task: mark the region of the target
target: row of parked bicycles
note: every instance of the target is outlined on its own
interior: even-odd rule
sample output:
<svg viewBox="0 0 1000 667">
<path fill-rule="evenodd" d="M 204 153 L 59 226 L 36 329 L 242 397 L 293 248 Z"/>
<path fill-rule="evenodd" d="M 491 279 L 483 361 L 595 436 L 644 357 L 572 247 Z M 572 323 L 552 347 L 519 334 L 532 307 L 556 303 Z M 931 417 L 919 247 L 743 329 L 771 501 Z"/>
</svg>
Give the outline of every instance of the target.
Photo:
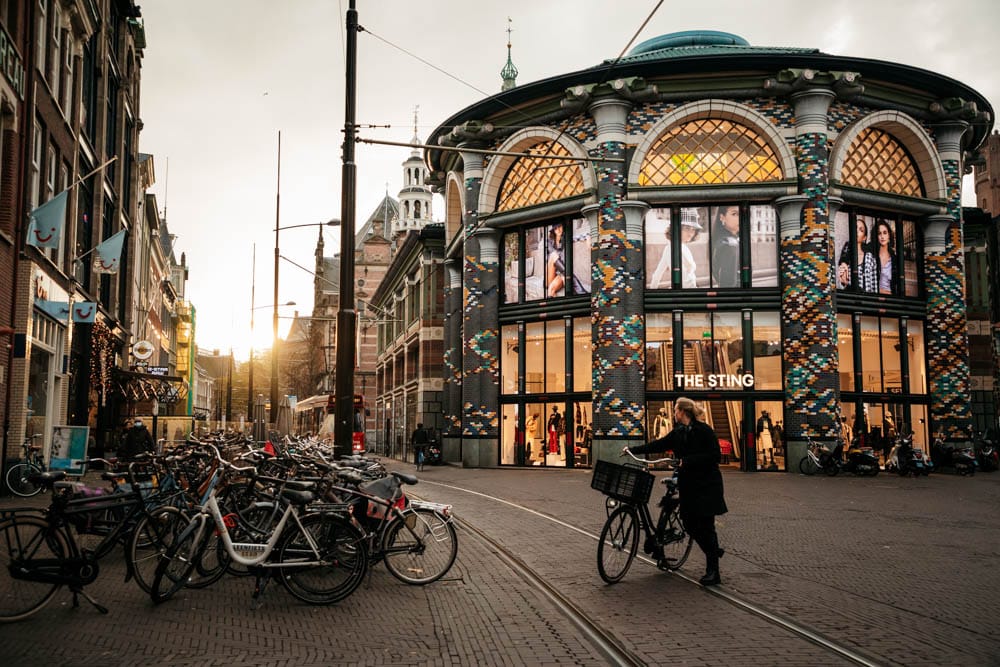
<svg viewBox="0 0 1000 667">
<path fill-rule="evenodd" d="M 913 434 L 897 435 L 885 460 L 884 471 L 906 476 L 927 476 L 933 471 L 953 472 L 961 476 L 972 476 L 978 470 L 992 472 L 1000 468 L 1000 458 L 993 442 L 983 434 L 974 435 L 973 445 L 963 447 L 950 444 L 939 438 L 932 443 L 930 457 L 919 447 L 913 446 Z M 872 447 L 863 447 L 855 444 L 844 454 L 842 442 L 832 450 L 825 444 L 816 442 L 807 436 L 807 452 L 798 465 L 802 474 L 813 475 L 820 471 L 830 476 L 845 472 L 863 476 L 876 476 L 881 469 L 878 455 Z"/>
<path fill-rule="evenodd" d="M 0 622 L 19 621 L 39 612 L 64 586 L 72 592 L 74 607 L 83 598 L 104 614 L 108 611 L 85 589 L 99 577 L 101 559 L 122 549 L 128 580 L 133 580 L 156 604 L 165 602 L 184 588 L 206 588 L 226 576 L 253 579 L 252 608 L 258 606 L 269 583 L 277 579 L 290 594 L 311 605 L 333 604 L 353 594 L 373 566 L 382 561 L 393 576 L 406 584 L 425 585 L 441 579 L 457 559 L 458 540 L 450 506 L 408 498 L 403 487 L 418 483 L 413 475 L 388 471 L 378 459 L 355 456 L 334 460 L 328 445 L 306 439 L 256 450 L 244 437 L 216 437 L 210 440 L 191 440 L 162 456 L 142 455 L 125 467 L 102 459 L 90 461 L 110 467 L 100 476 L 109 486 L 99 488 L 68 480 L 64 472 L 38 471 L 29 480 L 52 492 L 50 506 L 0 509 Z"/>
</svg>

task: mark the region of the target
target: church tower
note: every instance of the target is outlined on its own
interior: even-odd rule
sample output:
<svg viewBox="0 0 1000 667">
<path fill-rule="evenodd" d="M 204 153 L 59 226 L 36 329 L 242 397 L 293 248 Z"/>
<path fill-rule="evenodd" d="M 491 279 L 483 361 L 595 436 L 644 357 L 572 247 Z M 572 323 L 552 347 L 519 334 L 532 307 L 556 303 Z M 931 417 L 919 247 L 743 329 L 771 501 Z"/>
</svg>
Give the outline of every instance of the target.
<svg viewBox="0 0 1000 667">
<path fill-rule="evenodd" d="M 411 141 L 414 147 L 408 159 L 402 163 L 403 169 L 403 187 L 399 193 L 399 215 L 393 221 L 392 234 L 394 238 L 411 230 L 420 230 L 432 221 L 432 192 L 426 182 L 428 174 L 427 168 L 421 157 L 419 146 L 421 142 L 417 134 L 417 111 L 419 107 L 414 109 L 414 135 Z"/>
</svg>

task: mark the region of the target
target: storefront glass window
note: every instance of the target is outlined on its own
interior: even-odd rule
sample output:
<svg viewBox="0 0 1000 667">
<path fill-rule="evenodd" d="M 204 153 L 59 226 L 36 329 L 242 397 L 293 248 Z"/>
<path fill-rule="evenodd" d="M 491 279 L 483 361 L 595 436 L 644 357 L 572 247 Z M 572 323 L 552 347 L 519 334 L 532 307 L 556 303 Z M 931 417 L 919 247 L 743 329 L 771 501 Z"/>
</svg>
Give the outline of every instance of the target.
<svg viewBox="0 0 1000 667">
<path fill-rule="evenodd" d="M 573 391 L 592 391 L 592 369 L 591 326 L 589 318 L 573 318 L 573 343 L 572 347 L 573 363 Z"/>
<path fill-rule="evenodd" d="M 572 250 L 573 292 L 577 294 L 587 294 L 591 293 L 592 278 L 591 269 L 592 265 L 591 256 L 590 227 L 589 222 L 584 218 L 577 218 L 572 221 Z"/>
<path fill-rule="evenodd" d="M 566 242 L 563 223 L 545 226 L 545 271 L 544 275 L 545 293 L 546 298 L 560 297 L 566 295 Z"/>
<path fill-rule="evenodd" d="M 922 321 L 908 320 L 906 332 L 909 378 L 909 391 L 913 394 L 927 394 L 926 362 L 924 326 Z"/>
<path fill-rule="evenodd" d="M 881 318 L 881 331 L 880 340 L 882 347 L 882 372 L 884 391 L 892 393 L 902 393 L 901 347 L 899 335 L 899 321 L 894 318 Z"/>
<path fill-rule="evenodd" d="M 500 463 L 504 465 L 522 465 L 524 458 L 524 434 L 518 421 L 518 404 L 503 404 L 502 409 L 502 421 L 500 437 L 501 455 Z"/>
<path fill-rule="evenodd" d="M 711 287 L 733 288 L 741 285 L 740 259 L 741 249 L 740 220 L 741 214 L 738 204 L 712 207 L 709 232 L 711 243 Z"/>
<path fill-rule="evenodd" d="M 51 381 L 50 371 L 53 355 L 49 352 L 34 344 L 31 350 L 27 402 L 28 434 L 46 433 L 46 419 L 48 412 L 49 389 Z"/>
<path fill-rule="evenodd" d="M 753 330 L 754 388 L 758 390 L 776 390 L 782 388 L 782 352 L 780 318 L 778 312 L 755 312 L 753 316 Z"/>
<path fill-rule="evenodd" d="M 526 370 L 525 379 L 525 392 L 530 393 L 545 393 L 545 342 L 544 338 L 545 328 L 542 322 L 526 324 L 525 355 L 525 366 Z"/>
<path fill-rule="evenodd" d="M 546 322 L 545 359 L 545 392 L 566 392 L 565 335 L 565 325 L 563 320 Z"/>
<path fill-rule="evenodd" d="M 899 281 L 901 257 L 899 250 L 898 236 L 895 221 L 881 217 L 876 219 L 875 226 L 872 231 L 872 252 L 875 256 L 878 273 L 877 292 L 881 294 L 900 294 Z"/>
<path fill-rule="evenodd" d="M 646 317 L 645 374 L 646 389 L 652 391 L 668 390 L 673 389 L 673 361 L 672 326 L 671 313 L 649 313 Z"/>
<path fill-rule="evenodd" d="M 518 330 L 516 325 L 507 325 L 502 328 L 501 371 L 502 394 L 516 394 L 518 390 L 518 356 L 519 351 L 518 338 Z"/>
<path fill-rule="evenodd" d="M 837 314 L 837 338 L 840 390 L 849 392 L 855 390 L 853 382 L 854 363 L 852 319 L 849 314 Z"/>
<path fill-rule="evenodd" d="M 587 402 L 576 402 L 574 406 L 572 436 L 567 435 L 567 447 L 572 446 L 573 451 L 574 465 L 579 466 L 592 466 L 592 425 L 591 404 Z"/>
<path fill-rule="evenodd" d="M 740 313 L 714 313 L 713 318 L 713 367 L 712 372 L 718 376 L 716 388 L 727 390 L 741 390 L 745 388 L 742 383 L 743 370 L 743 340 Z"/>
<path fill-rule="evenodd" d="M 681 208 L 680 216 L 681 220 L 679 235 L 681 256 L 679 267 L 681 287 L 687 289 L 700 287 L 704 288 L 710 286 L 709 239 L 709 209 L 705 207 Z"/>
<path fill-rule="evenodd" d="M 518 232 L 504 234 L 504 254 L 503 258 L 504 272 L 504 303 L 517 303 L 519 299 L 518 290 L 518 285 L 520 273 L 520 242 Z"/>
<path fill-rule="evenodd" d="M 684 363 L 682 376 L 679 380 L 675 371 L 676 385 L 678 389 L 701 389 L 706 387 L 705 376 L 709 372 L 711 355 L 708 354 L 709 363 L 706 363 L 706 351 L 711 345 L 711 323 L 709 313 L 685 313 L 683 319 L 683 335 Z"/>
<path fill-rule="evenodd" d="M 671 273 L 670 209 L 666 208 L 655 208 L 647 211 L 645 217 L 645 263 L 646 287 L 650 289 L 668 289 L 672 286 Z"/>
<path fill-rule="evenodd" d="M 750 230 L 749 237 L 752 287 L 774 287 L 778 284 L 777 214 L 773 206 L 768 205 L 753 205 L 749 207 Z"/>
<path fill-rule="evenodd" d="M 861 320 L 861 330 L 862 382 L 861 390 L 865 392 L 881 392 L 881 366 L 879 357 L 881 349 L 879 334 L 878 317 L 864 316 Z"/>
<path fill-rule="evenodd" d="M 545 286 L 546 252 L 545 227 L 534 227 L 526 230 L 525 235 L 525 254 L 524 265 L 525 301 L 539 300 L 545 298 Z"/>
<path fill-rule="evenodd" d="M 918 273 L 919 269 L 918 259 L 919 255 L 919 245 L 917 237 L 917 227 L 912 220 L 902 220 L 902 237 L 903 279 L 905 295 L 909 297 L 918 297 L 920 293 L 920 285 Z"/>
</svg>

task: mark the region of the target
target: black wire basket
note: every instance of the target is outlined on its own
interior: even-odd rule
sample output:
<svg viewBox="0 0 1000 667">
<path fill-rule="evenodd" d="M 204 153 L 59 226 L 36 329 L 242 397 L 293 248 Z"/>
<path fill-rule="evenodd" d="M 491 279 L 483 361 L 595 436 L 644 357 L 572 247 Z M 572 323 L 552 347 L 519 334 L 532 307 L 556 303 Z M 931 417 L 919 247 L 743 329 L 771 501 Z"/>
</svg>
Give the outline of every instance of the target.
<svg viewBox="0 0 1000 667">
<path fill-rule="evenodd" d="M 595 464 L 591 483 L 591 487 L 608 496 L 624 502 L 635 503 L 645 503 L 649 500 L 655 480 L 654 476 L 645 470 L 637 467 L 621 465 L 599 459 Z"/>
</svg>

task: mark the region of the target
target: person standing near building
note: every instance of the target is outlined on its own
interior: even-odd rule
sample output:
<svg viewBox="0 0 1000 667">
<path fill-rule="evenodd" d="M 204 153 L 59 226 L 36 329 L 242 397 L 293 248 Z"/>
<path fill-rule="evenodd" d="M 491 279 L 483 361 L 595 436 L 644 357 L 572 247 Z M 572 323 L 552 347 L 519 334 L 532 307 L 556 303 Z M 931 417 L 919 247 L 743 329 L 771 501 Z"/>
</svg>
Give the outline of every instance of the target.
<svg viewBox="0 0 1000 667">
<path fill-rule="evenodd" d="M 719 561 L 724 552 L 719 546 L 714 517 L 728 512 L 724 497 L 723 479 L 719 467 L 721 456 L 718 438 L 713 429 L 701 419 L 705 411 L 689 398 L 681 397 L 674 402 L 674 420 L 676 427 L 665 437 L 630 450 L 634 454 L 660 453 L 671 450 L 678 461 L 678 485 L 681 517 L 687 531 L 699 546 L 706 558 L 706 572 L 699 582 L 705 586 L 721 584 Z M 662 559 L 662 552 L 654 556 Z M 629 451 L 627 446 L 622 452 Z"/>
<path fill-rule="evenodd" d="M 152 435 L 147 429 L 141 419 L 137 418 L 134 422 L 133 427 L 129 429 L 124 439 L 124 451 L 118 452 L 118 458 L 127 461 L 131 461 L 140 454 L 145 453 L 151 453 L 155 452 L 155 445 Z"/>
<path fill-rule="evenodd" d="M 418 423 L 416 428 L 411 435 L 411 445 L 414 451 L 416 469 L 419 471 L 423 470 L 426 454 L 425 450 L 429 441 L 429 437 L 422 423 Z"/>
</svg>

